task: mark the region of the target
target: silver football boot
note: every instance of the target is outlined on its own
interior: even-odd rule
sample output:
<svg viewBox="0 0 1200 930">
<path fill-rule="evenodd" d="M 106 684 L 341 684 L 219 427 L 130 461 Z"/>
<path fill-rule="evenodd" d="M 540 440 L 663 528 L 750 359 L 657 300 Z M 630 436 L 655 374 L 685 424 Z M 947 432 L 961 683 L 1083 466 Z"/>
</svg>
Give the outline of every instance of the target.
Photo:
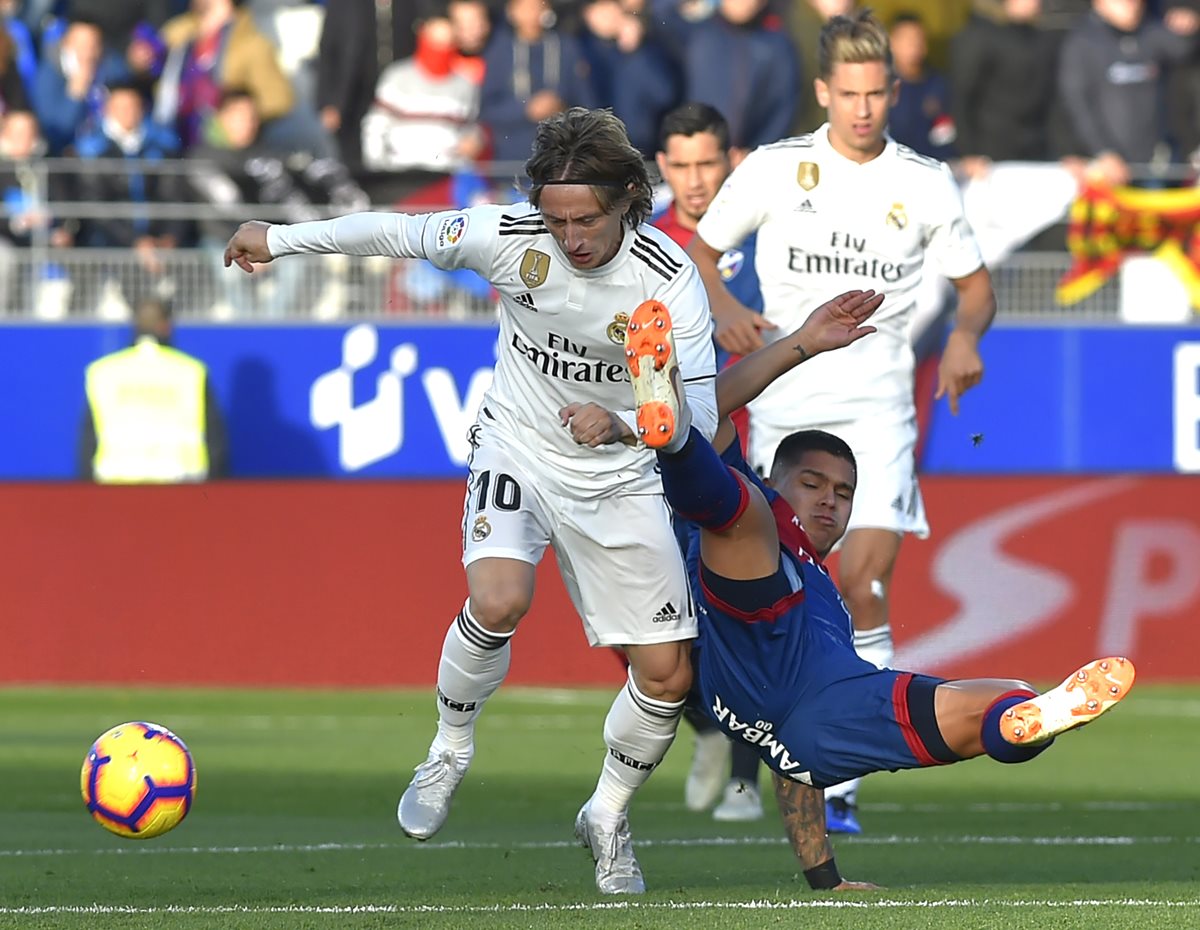
<svg viewBox="0 0 1200 930">
<path fill-rule="evenodd" d="M 449 814 L 451 801 L 466 772 L 458 767 L 456 753 L 446 750 L 436 755 L 431 752 L 426 761 L 416 767 L 414 777 L 399 801 L 397 815 L 400 826 L 407 835 L 418 840 L 426 840 L 433 836 L 444 824 Z"/>
<path fill-rule="evenodd" d="M 615 830 L 607 830 L 594 823 L 589 816 L 590 800 L 580 809 L 575 822 L 575 836 L 582 846 L 589 849 L 595 862 L 596 885 L 599 891 L 605 894 L 640 894 L 645 892 L 645 885 L 641 869 L 634 854 L 627 815 L 622 817 Z"/>
</svg>

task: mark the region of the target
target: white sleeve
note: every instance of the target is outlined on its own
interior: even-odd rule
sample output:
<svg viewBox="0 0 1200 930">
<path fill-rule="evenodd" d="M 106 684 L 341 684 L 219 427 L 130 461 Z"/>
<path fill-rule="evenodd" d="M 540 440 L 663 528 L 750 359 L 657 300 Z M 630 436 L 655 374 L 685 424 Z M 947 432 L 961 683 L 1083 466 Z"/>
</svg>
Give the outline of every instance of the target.
<svg viewBox="0 0 1200 930">
<path fill-rule="evenodd" d="M 704 242 L 720 253 L 738 247 L 765 222 L 766 199 L 759 194 L 758 183 L 765 168 L 762 155 L 756 151 L 747 156 L 727 178 L 699 222 L 697 232 Z"/>
<path fill-rule="evenodd" d="M 712 440 L 717 427 L 716 375 L 712 320 L 707 295 L 695 265 L 689 260 L 677 275 L 653 296 L 667 306 L 671 316 L 675 347 L 686 399 L 692 414 L 692 423 L 707 439 Z M 637 435 L 636 410 L 624 410 L 615 413 Z"/>
<path fill-rule="evenodd" d="M 960 189 L 947 165 L 943 164 L 931 191 L 932 217 L 926 232 L 925 246 L 928 258 L 932 259 L 943 276 L 951 280 L 965 277 L 980 269 L 984 263 L 980 250 L 965 213 Z"/>
<path fill-rule="evenodd" d="M 273 257 L 299 253 L 337 254 L 402 258 L 424 258 L 442 269 L 469 268 L 489 279 L 498 240 L 495 234 L 496 220 L 490 214 L 499 212 L 496 208 L 481 207 L 427 214 L 373 213 L 358 213 L 327 220 L 285 225 L 271 225 L 267 232 L 267 247 Z"/>
</svg>

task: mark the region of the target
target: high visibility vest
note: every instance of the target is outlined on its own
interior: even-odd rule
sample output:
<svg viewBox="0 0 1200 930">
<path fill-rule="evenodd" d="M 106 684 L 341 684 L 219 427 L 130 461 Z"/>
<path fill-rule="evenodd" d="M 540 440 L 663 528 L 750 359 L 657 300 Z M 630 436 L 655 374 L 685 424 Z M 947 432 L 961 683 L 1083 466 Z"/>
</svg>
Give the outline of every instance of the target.
<svg viewBox="0 0 1200 930">
<path fill-rule="evenodd" d="M 206 368 L 199 360 L 145 338 L 132 347 L 106 356 L 90 364 L 86 371 L 86 392 L 94 423 L 97 442 L 93 470 L 96 481 L 104 483 L 160 483 L 204 480 L 209 468 L 205 429 L 206 418 L 205 403 Z"/>
</svg>

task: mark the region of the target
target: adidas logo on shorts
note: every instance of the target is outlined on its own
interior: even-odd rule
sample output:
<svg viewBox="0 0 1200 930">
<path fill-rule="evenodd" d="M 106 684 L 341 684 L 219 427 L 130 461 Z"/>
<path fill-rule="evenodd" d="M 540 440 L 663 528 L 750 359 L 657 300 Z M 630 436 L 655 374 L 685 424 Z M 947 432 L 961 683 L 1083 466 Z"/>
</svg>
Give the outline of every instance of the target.
<svg viewBox="0 0 1200 930">
<path fill-rule="evenodd" d="M 657 623 L 678 622 L 682 617 L 669 600 L 657 612 L 652 619 L 652 622 Z"/>
</svg>

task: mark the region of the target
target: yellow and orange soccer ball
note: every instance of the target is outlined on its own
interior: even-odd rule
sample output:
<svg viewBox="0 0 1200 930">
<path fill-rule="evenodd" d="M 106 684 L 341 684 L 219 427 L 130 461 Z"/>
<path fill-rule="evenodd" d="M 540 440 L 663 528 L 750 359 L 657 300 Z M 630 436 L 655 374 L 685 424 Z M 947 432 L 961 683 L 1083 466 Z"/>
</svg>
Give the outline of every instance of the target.
<svg viewBox="0 0 1200 930">
<path fill-rule="evenodd" d="M 191 754 L 182 740 L 166 728 L 147 722 L 129 722 L 112 728 L 99 737 L 88 752 L 81 773 L 81 791 L 87 809 L 99 824 L 119 836 L 136 839 L 147 839 L 161 835 L 177 826 L 189 812 L 195 794 L 196 774 Z"/>
</svg>

